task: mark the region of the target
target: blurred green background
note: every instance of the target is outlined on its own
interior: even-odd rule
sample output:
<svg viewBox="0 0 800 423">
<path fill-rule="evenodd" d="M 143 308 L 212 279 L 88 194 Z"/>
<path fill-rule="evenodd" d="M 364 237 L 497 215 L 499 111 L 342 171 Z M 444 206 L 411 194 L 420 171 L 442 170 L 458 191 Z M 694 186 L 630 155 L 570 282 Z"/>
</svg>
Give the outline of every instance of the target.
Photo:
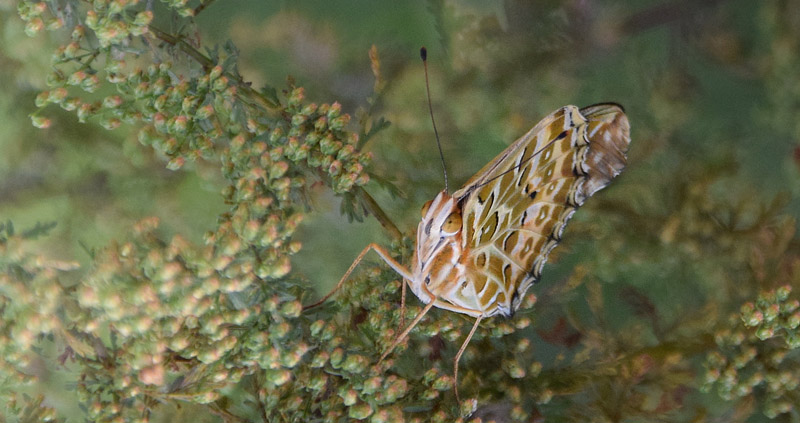
<svg viewBox="0 0 800 423">
<path fill-rule="evenodd" d="M 405 234 L 413 235 L 422 205 L 444 187 L 425 97 L 425 82 L 417 49 L 427 45 L 434 110 L 453 190 L 545 115 L 561 106 L 613 101 L 625 106 L 633 131 L 628 170 L 577 214 L 574 225 L 536 288 L 551 292 L 577 266 L 590 259 L 600 278 L 626 271 L 627 282 L 647 291 L 667 321 L 718 299 L 722 308 L 738 308 L 738 303 L 722 304 L 735 295 L 719 274 L 702 273 L 709 262 L 736 262 L 737 256 L 707 256 L 687 248 L 679 260 L 670 250 L 686 247 L 669 243 L 680 230 L 670 226 L 699 185 L 708 201 L 708 217 L 723 227 L 746 227 L 777 199 L 779 213 L 800 218 L 800 29 L 800 1 L 648 1 L 441 1 L 407 2 L 362 0 L 358 1 L 214 2 L 196 19 L 197 37 L 205 45 L 221 44 L 230 39 L 240 50 L 240 72 L 255 86 L 271 85 L 280 89 L 290 74 L 315 102 L 340 102 L 349 114 L 368 104 L 375 83 L 368 54 L 371 45 L 377 46 L 385 89 L 375 100 L 374 116 L 384 115 L 393 124 L 368 142 L 366 149 L 374 153 L 373 172 L 394 183 L 401 195 L 395 196 L 375 182 L 366 187 Z M 0 217 L 24 229 L 38 222 L 57 221 L 56 229 L 33 245 L 47 255 L 89 263 L 89 252 L 125 236 L 133 222 L 147 216 L 158 215 L 167 231 L 198 241 L 225 208 L 219 192 L 223 187 L 216 163 L 195 163 L 178 172 L 166 171 L 162 158 L 136 141 L 134 127 L 107 131 L 94 124 L 79 124 L 74 115 L 53 108 L 47 113 L 55 122 L 48 130 L 34 130 L 27 115 L 35 110 L 33 99 L 45 86 L 50 51 L 61 41 L 56 33 L 27 38 L 12 0 L 1 0 L 0 81 Z M 374 219 L 352 223 L 339 214 L 339 200 L 320 188 L 309 197 L 311 213 L 298 237 L 305 247 L 293 260 L 296 276 L 327 290 L 368 242 L 386 243 L 389 239 Z M 628 224 L 639 239 L 614 239 L 595 218 L 595 212 L 613 200 L 638 211 Z M 622 263 L 602 252 L 609 241 L 627 244 L 607 250 L 629 255 Z M 631 313 L 621 310 L 615 317 L 624 321 Z M 742 287 L 750 294 L 756 287 Z"/>
</svg>

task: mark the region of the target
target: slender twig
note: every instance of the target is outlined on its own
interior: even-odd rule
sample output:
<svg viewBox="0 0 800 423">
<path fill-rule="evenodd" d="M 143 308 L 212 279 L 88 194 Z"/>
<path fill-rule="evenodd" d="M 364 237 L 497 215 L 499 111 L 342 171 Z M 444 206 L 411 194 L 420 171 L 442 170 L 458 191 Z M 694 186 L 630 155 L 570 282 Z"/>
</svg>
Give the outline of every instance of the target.
<svg viewBox="0 0 800 423">
<path fill-rule="evenodd" d="M 220 407 L 218 404 L 213 403 L 206 409 L 211 413 L 216 415 L 221 418 L 226 422 L 242 422 L 243 420 L 239 417 Z"/>
<path fill-rule="evenodd" d="M 193 10 L 193 16 L 195 17 L 211 4 L 216 0 L 205 0 L 198 6 Z"/>
<path fill-rule="evenodd" d="M 402 240 L 402 234 L 393 222 L 377 203 L 374 199 L 366 190 L 361 187 L 354 188 L 356 196 L 360 198 L 367 209 L 378 221 L 389 234 L 393 238 L 397 240 Z"/>
<path fill-rule="evenodd" d="M 256 402 L 259 410 L 264 423 L 269 423 L 269 419 L 267 410 L 264 403 L 259 396 Z M 258 377 L 252 377 L 252 383 L 254 392 L 258 393 L 260 386 L 259 382 Z"/>
</svg>

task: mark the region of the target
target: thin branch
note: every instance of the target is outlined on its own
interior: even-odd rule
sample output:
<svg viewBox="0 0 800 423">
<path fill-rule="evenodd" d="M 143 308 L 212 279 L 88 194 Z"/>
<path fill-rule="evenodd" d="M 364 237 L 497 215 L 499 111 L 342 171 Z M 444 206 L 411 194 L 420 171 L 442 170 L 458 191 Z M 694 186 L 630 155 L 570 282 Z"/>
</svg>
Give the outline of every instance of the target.
<svg viewBox="0 0 800 423">
<path fill-rule="evenodd" d="M 153 35 L 161 41 L 177 47 L 183 52 L 195 60 L 208 72 L 216 65 L 210 58 L 199 51 L 181 37 L 174 36 L 163 31 L 152 25 L 147 26 Z M 250 84 L 244 81 L 241 75 L 226 72 L 225 75 L 236 83 L 238 89 L 242 92 L 260 101 L 266 107 L 273 110 L 281 108 L 271 100 L 252 88 Z"/>
<path fill-rule="evenodd" d="M 193 10 L 193 16 L 195 17 L 216 0 L 206 0 L 203 2 Z"/>
<path fill-rule="evenodd" d="M 374 199 L 366 190 L 361 187 L 354 188 L 356 196 L 361 199 L 368 212 L 372 214 L 389 234 L 393 238 L 396 240 L 402 240 L 402 234 L 393 222 L 377 203 Z"/>
</svg>

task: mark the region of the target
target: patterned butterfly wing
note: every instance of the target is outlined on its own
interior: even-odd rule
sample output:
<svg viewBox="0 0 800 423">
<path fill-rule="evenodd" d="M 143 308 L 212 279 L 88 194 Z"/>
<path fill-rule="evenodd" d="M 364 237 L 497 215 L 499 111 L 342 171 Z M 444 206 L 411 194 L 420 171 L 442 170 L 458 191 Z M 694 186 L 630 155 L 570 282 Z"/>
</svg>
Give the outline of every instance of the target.
<svg viewBox="0 0 800 423">
<path fill-rule="evenodd" d="M 566 106 L 552 113 L 483 168 L 461 189 L 453 194 L 462 206 L 464 263 L 474 299 L 471 303 L 478 304 L 484 316 L 498 314 L 511 315 L 518 307 L 525 292 L 538 278 L 549 253 L 559 241 L 566 222 L 585 199 L 604 186 L 624 168 L 629 141 L 629 122 L 620 106 L 613 104 L 599 104 L 582 109 L 572 106 Z"/>
</svg>

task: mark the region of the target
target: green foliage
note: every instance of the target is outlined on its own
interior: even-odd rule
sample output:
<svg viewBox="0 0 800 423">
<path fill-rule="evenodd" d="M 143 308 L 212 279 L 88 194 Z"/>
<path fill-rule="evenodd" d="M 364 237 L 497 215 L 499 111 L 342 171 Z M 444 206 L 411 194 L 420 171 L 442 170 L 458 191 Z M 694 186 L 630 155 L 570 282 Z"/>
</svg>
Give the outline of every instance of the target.
<svg viewBox="0 0 800 423">
<path fill-rule="evenodd" d="M 312 310 L 302 308 L 319 295 L 302 273 L 308 261 L 323 261 L 324 252 L 304 250 L 334 224 L 313 212 L 334 195 L 350 220 L 376 220 L 391 239 L 391 251 L 408 263 L 413 252 L 412 225 L 401 232 L 378 204 L 410 223 L 442 182 L 425 109 L 421 66 L 405 51 L 417 52 L 417 39 L 407 49 L 382 40 L 336 50 L 371 91 L 356 99 L 313 65 L 280 88 L 250 84 L 252 44 L 291 40 L 295 62 L 319 64 L 335 42 L 317 35 L 349 31 L 350 38 L 364 38 L 359 26 L 396 12 L 352 11 L 325 3 L 274 13 L 263 39 L 245 23 L 214 15 L 225 25 L 244 27 L 250 38 L 207 46 L 198 35 L 220 2 L 114 0 L 22 2 L 8 27 L 56 43 L 47 75 L 35 74 L 45 91 L 19 94 L 38 134 L 2 144 L 0 181 L 26 181 L 11 163 L 42 144 L 54 148 L 106 138 L 49 163 L 66 182 L 49 191 L 3 183 L 0 192 L 23 205 L 19 216 L 36 218 L 30 198 L 62 194 L 89 197 L 98 185 L 115 192 L 111 206 L 100 201 L 73 208 L 48 205 L 59 223 L 37 223 L 20 232 L 4 216 L 0 229 L 0 413 L 8 421 L 164 421 L 168 420 L 438 422 L 467 421 L 704 421 L 726 418 L 798 421 L 800 319 L 796 291 L 800 282 L 800 245 L 795 224 L 800 204 L 798 39 L 797 1 L 651 5 L 651 9 L 627 10 L 618 4 L 544 2 L 491 5 L 466 1 L 434 1 L 398 15 L 401 20 L 420 12 L 435 31 L 431 42 L 434 105 L 453 179 L 464 180 L 501 149 L 543 115 L 562 104 L 614 100 L 626 105 L 634 131 L 629 168 L 577 213 L 542 282 L 529 293 L 516 317 L 483 321 L 462 358 L 459 376 L 462 404 L 454 401 L 452 359 L 473 322 L 461 315 L 434 309 L 384 362 L 378 357 L 422 307 L 412 298 L 403 317 L 398 306 L 401 281 L 393 271 L 366 261 L 333 300 Z M 78 184 L 89 154 L 96 154 L 111 179 L 133 161 L 150 180 L 163 180 L 168 188 L 153 212 L 103 242 L 57 232 L 74 227 L 74 216 L 140 200 L 151 185 Z M 180 197 L 187 175 L 196 175 L 215 192 L 200 199 L 215 221 L 206 228 L 189 215 L 162 205 L 165 198 Z M 331 241 L 346 266 L 361 247 L 348 238 Z M 38 67 L 21 59 L 10 72 L 19 77 Z M 324 25 L 337 17 L 343 21 L 334 32 Z M 341 103 L 311 100 L 339 95 Z M 0 195 L 0 214 L 11 210 Z M 315 228 L 302 240 L 302 226 Z M 66 131 L 75 121 L 89 124 Z"/>
<path fill-rule="evenodd" d="M 56 226 L 57 222 L 49 222 L 45 223 L 37 222 L 33 228 L 27 229 L 18 236 L 23 239 L 33 239 L 38 237 L 47 235 L 48 232 Z M 14 223 L 10 220 L 4 223 L 0 223 L 0 240 L 7 241 L 8 237 L 13 237 L 15 234 Z"/>
</svg>

